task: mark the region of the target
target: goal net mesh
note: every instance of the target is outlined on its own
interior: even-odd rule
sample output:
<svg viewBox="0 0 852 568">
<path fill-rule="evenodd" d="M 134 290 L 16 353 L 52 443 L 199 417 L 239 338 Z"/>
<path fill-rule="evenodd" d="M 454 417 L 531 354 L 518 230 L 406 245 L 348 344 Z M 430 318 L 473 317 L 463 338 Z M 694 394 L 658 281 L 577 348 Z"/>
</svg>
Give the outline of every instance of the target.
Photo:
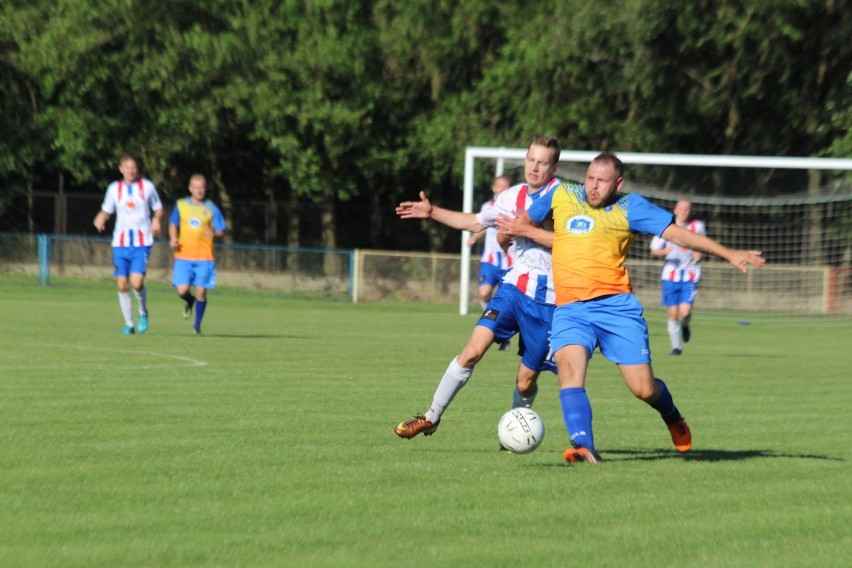
<svg viewBox="0 0 852 568">
<path fill-rule="evenodd" d="M 679 199 L 689 199 L 692 204 L 692 217 L 705 222 L 708 236 L 732 248 L 762 250 L 768 266 L 744 275 L 719 258 L 708 256 L 704 261 L 696 307 L 769 315 L 810 314 L 852 319 L 852 171 L 768 167 L 646 164 L 625 163 L 625 191 L 641 194 L 660 207 L 671 210 Z M 627 263 L 635 293 L 647 308 L 659 306 L 662 260 L 652 258 L 649 253 L 650 235 L 639 235 L 631 249 Z M 497 174 L 509 175 L 516 184 L 523 181 L 523 159 L 477 157 L 474 202 L 478 203 L 489 197 L 490 179 Z M 557 176 L 564 180 L 583 183 L 589 158 L 562 160 Z"/>
</svg>

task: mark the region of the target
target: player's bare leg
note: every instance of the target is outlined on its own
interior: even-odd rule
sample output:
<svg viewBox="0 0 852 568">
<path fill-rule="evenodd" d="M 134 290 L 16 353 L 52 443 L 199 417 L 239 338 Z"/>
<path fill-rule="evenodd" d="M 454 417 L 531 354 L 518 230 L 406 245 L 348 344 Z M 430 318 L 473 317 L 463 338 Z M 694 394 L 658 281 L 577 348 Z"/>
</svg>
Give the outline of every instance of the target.
<svg viewBox="0 0 852 568">
<path fill-rule="evenodd" d="M 442 415 L 453 399 L 469 380 L 476 364 L 488 350 L 494 340 L 494 333 L 487 327 L 476 325 L 470 339 L 459 355 L 452 360 L 443 375 L 433 397 L 432 403 L 428 411 L 421 415 L 417 415 L 414 419 L 398 424 L 394 430 L 397 435 L 403 438 L 409 439 L 420 433 L 427 435 L 434 433 L 440 422 Z"/>
<path fill-rule="evenodd" d="M 193 306 L 196 300 L 190 291 L 190 286 L 182 284 L 177 286 L 176 291 L 180 299 L 184 301 L 183 317 L 187 321 L 192 313 Z"/>
<path fill-rule="evenodd" d="M 518 370 L 516 381 L 516 388 L 513 397 L 512 408 L 522 407 L 531 408 L 538 392 L 537 382 L 540 372 L 530 369 L 521 363 Z"/>
<path fill-rule="evenodd" d="M 679 452 L 685 452 L 691 450 L 691 432 L 686 422 L 675 405 L 666 384 L 660 379 L 654 377 L 652 368 L 650 364 L 641 364 L 637 365 L 618 365 L 619 369 L 628 387 L 634 395 L 642 400 L 658 411 L 669 430 L 673 442 Z"/>
</svg>

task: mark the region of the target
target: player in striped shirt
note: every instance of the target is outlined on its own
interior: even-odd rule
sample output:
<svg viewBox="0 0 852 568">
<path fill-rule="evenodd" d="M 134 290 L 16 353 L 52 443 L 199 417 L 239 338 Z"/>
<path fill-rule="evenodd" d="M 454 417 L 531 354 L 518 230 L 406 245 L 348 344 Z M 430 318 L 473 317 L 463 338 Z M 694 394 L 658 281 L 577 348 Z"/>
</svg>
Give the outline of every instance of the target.
<svg viewBox="0 0 852 568">
<path fill-rule="evenodd" d="M 479 289 L 480 305 L 484 309 L 500 282 L 504 273 L 512 266 L 515 249 L 514 244 L 510 245 L 509 250 L 504 251 L 498 240 L 496 227 L 488 227 L 481 231 L 473 234 L 467 241 L 468 246 L 472 247 L 475 243 L 484 238 L 482 252 L 480 258 Z M 497 197 L 511 186 L 511 180 L 506 176 L 498 176 L 492 184 L 493 198 L 482 205 L 481 212 L 495 205 Z"/>
<path fill-rule="evenodd" d="M 147 301 L 147 292 L 144 282 L 149 258 L 155 235 L 160 235 L 160 221 L 163 213 L 161 201 L 154 185 L 150 180 L 139 177 L 138 161 L 132 154 L 123 154 L 118 166 L 123 178 L 109 184 L 101 208 L 92 223 L 100 233 L 104 231 L 108 220 L 112 215 L 116 216 L 112 242 L 114 271 L 117 283 L 119 304 L 125 323 L 121 333 L 127 335 L 146 332 L 149 327 Z M 134 327 L 130 289 L 137 300 L 138 322 Z"/>
<path fill-rule="evenodd" d="M 501 282 L 503 276 L 512 265 L 516 254 L 516 248 L 513 241 L 505 252 L 498 239 L 498 229 L 494 227 L 488 227 L 484 230 L 474 234 L 467 240 L 467 246 L 472 247 L 478 240 L 483 239 L 483 248 L 480 257 L 479 283 L 478 290 L 480 298 L 480 304 L 483 310 Z M 497 196 L 512 186 L 509 176 L 498 176 L 492 184 L 493 198 L 482 205 L 481 212 L 495 205 Z M 500 342 L 500 351 L 508 351 L 510 347 L 510 339 Z"/>
<path fill-rule="evenodd" d="M 564 184 L 533 204 L 521 219 L 539 223 L 554 223 L 553 270 L 557 307 L 554 314 L 550 341 L 557 365 L 563 416 L 572 445 L 563 454 L 565 461 L 597 463 L 600 459 L 594 444 L 591 407 L 585 388 L 588 365 L 594 351 L 599 348 L 603 356 L 617 365 L 626 384 L 632 393 L 657 411 L 668 428 L 678 452 L 690 451 L 692 443 L 691 432 L 664 382 L 653 375 L 647 324 L 643 317 L 643 309 L 633 293 L 628 272 L 624 264 L 628 252 L 638 233 L 657 235 L 678 245 L 720 256 L 744 273 L 749 265 L 761 268 L 765 263 L 760 251 L 734 250 L 677 225 L 670 213 L 652 204 L 640 195 L 619 193 L 624 184 L 622 163 L 614 154 L 604 153 L 594 158 L 587 171 L 584 185 Z"/>
<path fill-rule="evenodd" d="M 393 431 L 402 438 L 411 438 L 420 433 L 431 436 L 439 425 L 442 415 L 453 399 L 470 378 L 476 365 L 493 343 L 503 341 L 518 333 L 520 338 L 519 353 L 522 358 L 518 369 L 512 407 L 531 406 L 537 393 L 536 381 L 542 370 L 556 371 L 550 355 L 548 339 L 555 298 L 551 266 L 552 231 L 522 223 L 513 224 L 513 218 L 560 184 L 554 176 L 559 164 L 560 149 L 557 139 L 546 136 L 536 136 L 531 141 L 525 159 L 525 182 L 500 193 L 494 205 L 477 214 L 452 211 L 432 205 L 421 191 L 420 201 L 401 203 L 396 212 L 402 219 L 432 219 L 456 229 L 477 232 L 496 224 L 498 217 L 505 220 L 505 229 L 500 231 L 514 238 L 517 252 L 514 265 L 504 276 L 501 284 L 477 322 L 470 338 L 459 355 L 453 358 L 443 375 L 434 395 L 430 408 L 423 414 L 397 425 Z"/>
<path fill-rule="evenodd" d="M 650 256 L 665 258 L 665 263 L 662 270 L 662 295 L 661 304 L 668 309 L 667 329 L 672 349 L 670 355 L 682 355 L 683 343 L 689 342 L 691 335 L 690 325 L 692 308 L 701 274 L 700 261 L 703 253 L 685 247 L 681 247 L 658 236 L 654 236 L 650 244 Z M 704 223 L 698 220 L 690 220 L 691 202 L 685 199 L 677 202 L 673 210 L 676 224 L 698 234 L 707 236 Z"/>
</svg>

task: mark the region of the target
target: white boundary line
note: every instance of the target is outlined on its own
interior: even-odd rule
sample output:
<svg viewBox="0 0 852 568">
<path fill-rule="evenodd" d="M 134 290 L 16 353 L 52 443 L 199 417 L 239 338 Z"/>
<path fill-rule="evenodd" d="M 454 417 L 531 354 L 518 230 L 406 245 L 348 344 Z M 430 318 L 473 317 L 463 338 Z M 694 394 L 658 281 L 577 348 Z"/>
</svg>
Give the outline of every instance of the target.
<svg viewBox="0 0 852 568">
<path fill-rule="evenodd" d="M 110 352 L 119 353 L 117 352 L 168 358 L 184 362 L 187 364 L 179 366 L 186 367 L 200 367 L 207 366 L 207 362 L 200 360 L 182 356 L 160 353 L 145 351 L 133 351 L 103 348 L 76 345 L 71 347 L 76 349 L 94 351 Z M 166 368 L 177 366 L 173 364 L 153 364 L 151 365 L 115 365 L 101 366 L 101 368 L 108 367 L 117 367 L 129 369 L 143 369 Z"/>
</svg>

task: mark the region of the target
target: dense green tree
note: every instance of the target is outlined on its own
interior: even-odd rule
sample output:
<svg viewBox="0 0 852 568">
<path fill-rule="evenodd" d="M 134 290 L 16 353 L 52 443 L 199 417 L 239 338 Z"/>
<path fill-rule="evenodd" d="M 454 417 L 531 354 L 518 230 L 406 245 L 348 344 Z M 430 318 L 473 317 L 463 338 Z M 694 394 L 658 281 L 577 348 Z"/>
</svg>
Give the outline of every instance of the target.
<svg viewBox="0 0 852 568">
<path fill-rule="evenodd" d="M 42 103 L 38 85 L 22 70 L 12 43 L 3 39 L 8 38 L 13 21 L 3 19 L 0 30 L 0 130 L 3 134 L 0 138 L 0 183 L 4 184 L 0 195 L 0 218 L 11 209 L 16 197 L 22 194 L 26 196 L 27 205 L 25 219 L 18 218 L 19 222 L 14 225 L 16 229 L 33 231 L 34 227 L 33 214 L 33 193 L 35 184 L 42 179 L 37 172 L 50 158 L 49 146 L 51 137 L 43 128 L 41 119 Z M 18 21 L 25 20 L 26 14 L 18 13 Z"/>
<path fill-rule="evenodd" d="M 438 202 L 453 208 L 461 208 L 461 183 L 465 147 L 486 142 L 486 138 L 480 136 L 476 125 L 477 113 L 463 103 L 481 80 L 485 69 L 498 59 L 500 48 L 506 40 L 506 28 L 513 24 L 512 16 L 521 2 L 465 2 L 418 0 L 402 3 L 385 0 L 376 3 L 375 20 L 379 35 L 380 53 L 383 60 L 382 80 L 386 87 L 383 92 L 385 106 L 394 114 L 387 114 L 385 120 L 394 127 L 394 138 L 387 141 L 388 153 L 409 171 L 394 171 L 394 178 L 402 182 L 392 194 L 394 200 L 415 198 L 421 188 Z M 458 234 L 431 223 L 423 223 L 424 228 L 429 234 L 430 248 L 438 249 L 458 243 Z"/>
<path fill-rule="evenodd" d="M 68 172 L 77 184 L 100 188 L 114 175 L 117 156 L 125 150 L 136 153 L 167 199 L 184 195 L 186 180 L 192 171 L 207 171 L 227 216 L 231 214 L 229 180 L 242 179 L 240 156 L 250 144 L 234 119 L 237 101 L 230 88 L 249 56 L 228 28 L 224 9 L 234 2 L 178 3 L 125 2 L 118 0 L 87 0 L 79 2 L 40 2 L 15 14 L 30 25 L 11 30 L 21 67 L 39 87 L 41 110 L 38 126 L 53 135 L 51 142 L 57 154 L 59 167 Z"/>
<path fill-rule="evenodd" d="M 101 189 L 115 174 L 116 157 L 125 149 L 136 152 L 168 200 L 184 194 L 189 173 L 206 171 L 240 241 L 269 237 L 326 246 L 428 246 L 434 249 L 454 249 L 459 235 L 429 223 L 425 232 L 400 231 L 391 207 L 421 189 L 446 206 L 460 207 L 464 147 L 474 145 L 522 147 L 534 133 L 556 134 L 567 149 L 775 155 L 849 155 L 852 83 L 852 18 L 847 3 L 839 0 L 705 0 L 665 3 L 650 0 L 453 2 L 449 0 L 225 0 L 165 2 L 138 0 L 6 0 L 0 7 L 0 211 L 3 227 L 26 228 L 3 213 L 17 198 L 64 171 L 71 189 Z M 288 219 L 283 235 L 257 229 L 248 201 L 282 203 Z M 735 187 L 721 176 L 705 182 L 719 192 Z M 659 168 L 660 183 L 678 184 L 671 169 Z M 803 182 L 813 190 L 823 184 L 816 172 Z M 753 179 L 748 191 L 765 192 L 765 180 Z"/>
<path fill-rule="evenodd" d="M 694 2 L 661 3 L 650 0 L 635 0 L 628 2 L 589 3 L 573 1 L 526 11 L 520 25 L 510 30 L 501 58 L 490 67 L 467 104 L 472 111 L 479 111 L 478 123 L 492 141 L 523 137 L 539 131 L 558 135 L 566 148 L 617 151 L 771 155 L 819 155 L 849 128 L 848 118 L 838 112 L 849 92 L 848 78 L 852 64 L 852 43 L 841 39 L 852 35 L 851 12 L 835 0 L 787 0 L 736 2 L 709 0 Z M 735 186 L 720 178 L 707 180 L 719 192 Z M 753 178 L 750 191 L 761 191 L 760 181 Z"/>
<path fill-rule="evenodd" d="M 291 203 L 304 199 L 319 205 L 321 213 L 319 222 L 323 247 L 336 248 L 337 204 L 349 200 L 361 190 L 357 164 L 373 143 L 371 117 L 379 102 L 380 85 L 376 80 L 373 35 L 370 23 L 369 1 L 342 1 L 320 2 L 260 2 L 255 5 L 255 22 L 246 19 L 244 33 L 258 32 L 247 37 L 257 57 L 245 79 L 247 109 L 241 119 L 251 123 L 252 136 L 263 143 L 273 155 L 267 174 L 271 181 L 270 187 L 288 187 L 297 197 Z M 291 220 L 295 221 L 298 211 L 291 211 Z"/>
</svg>

